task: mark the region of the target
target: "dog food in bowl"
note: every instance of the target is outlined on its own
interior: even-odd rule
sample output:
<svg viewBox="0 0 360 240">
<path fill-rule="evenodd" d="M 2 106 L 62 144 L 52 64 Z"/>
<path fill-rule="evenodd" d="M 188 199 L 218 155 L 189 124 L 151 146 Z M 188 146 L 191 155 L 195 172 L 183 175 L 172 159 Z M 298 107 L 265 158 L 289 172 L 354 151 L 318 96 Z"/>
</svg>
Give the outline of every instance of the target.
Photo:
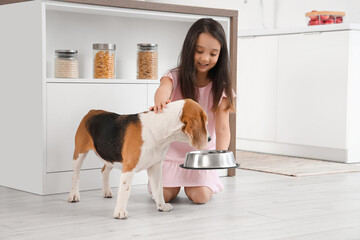
<svg viewBox="0 0 360 240">
<path fill-rule="evenodd" d="M 197 169 L 201 170 L 208 169 L 222 169 L 235 168 L 239 166 L 236 162 L 234 157 L 233 152 L 226 150 L 206 150 L 202 151 L 193 151 L 186 154 L 185 160 L 184 164 L 179 166 L 186 169 Z"/>
</svg>

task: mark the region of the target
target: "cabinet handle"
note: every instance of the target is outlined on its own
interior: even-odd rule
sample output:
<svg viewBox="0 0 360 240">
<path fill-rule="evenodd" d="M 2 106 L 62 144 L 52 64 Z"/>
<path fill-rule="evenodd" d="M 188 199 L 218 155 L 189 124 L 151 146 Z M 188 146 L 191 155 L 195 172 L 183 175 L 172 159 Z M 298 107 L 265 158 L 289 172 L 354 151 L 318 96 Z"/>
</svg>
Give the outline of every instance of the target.
<svg viewBox="0 0 360 240">
<path fill-rule="evenodd" d="M 316 31 L 312 32 L 303 32 L 303 35 L 317 35 L 323 33 L 320 31 Z"/>
<path fill-rule="evenodd" d="M 238 39 L 252 39 L 256 38 L 256 36 L 252 36 L 254 35 L 250 36 L 238 36 Z"/>
</svg>

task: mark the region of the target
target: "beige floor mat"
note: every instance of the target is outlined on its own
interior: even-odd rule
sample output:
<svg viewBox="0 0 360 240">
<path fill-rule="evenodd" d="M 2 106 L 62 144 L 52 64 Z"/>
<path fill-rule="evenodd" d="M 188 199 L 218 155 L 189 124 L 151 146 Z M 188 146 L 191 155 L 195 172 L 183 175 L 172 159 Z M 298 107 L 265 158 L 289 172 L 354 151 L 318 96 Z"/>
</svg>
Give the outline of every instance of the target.
<svg viewBox="0 0 360 240">
<path fill-rule="evenodd" d="M 300 177 L 301 176 L 305 176 L 325 174 L 343 173 L 348 172 L 360 172 L 360 164 L 347 164 L 325 161 L 301 158 L 292 157 L 258 153 L 242 151 L 237 151 L 236 155 L 237 163 L 240 163 L 240 169 L 252 170 L 257 171 L 277 174 Z"/>
</svg>

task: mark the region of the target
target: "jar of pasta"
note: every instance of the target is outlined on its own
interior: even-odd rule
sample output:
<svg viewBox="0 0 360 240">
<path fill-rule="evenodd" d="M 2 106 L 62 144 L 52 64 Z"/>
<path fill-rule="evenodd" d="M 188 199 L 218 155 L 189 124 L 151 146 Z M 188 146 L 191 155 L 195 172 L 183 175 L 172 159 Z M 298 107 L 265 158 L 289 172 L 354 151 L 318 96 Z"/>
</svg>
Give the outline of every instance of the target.
<svg viewBox="0 0 360 240">
<path fill-rule="evenodd" d="M 158 46 L 157 44 L 145 43 L 140 43 L 136 45 L 138 50 L 137 55 L 137 79 L 157 79 L 158 77 Z"/>
<path fill-rule="evenodd" d="M 78 51 L 76 50 L 55 50 L 55 78 L 79 78 L 79 68 L 78 55 L 77 57 Z"/>
<path fill-rule="evenodd" d="M 94 65 L 93 68 L 93 77 L 97 79 L 115 79 L 115 53 L 116 45 L 114 44 L 93 44 Z"/>
</svg>

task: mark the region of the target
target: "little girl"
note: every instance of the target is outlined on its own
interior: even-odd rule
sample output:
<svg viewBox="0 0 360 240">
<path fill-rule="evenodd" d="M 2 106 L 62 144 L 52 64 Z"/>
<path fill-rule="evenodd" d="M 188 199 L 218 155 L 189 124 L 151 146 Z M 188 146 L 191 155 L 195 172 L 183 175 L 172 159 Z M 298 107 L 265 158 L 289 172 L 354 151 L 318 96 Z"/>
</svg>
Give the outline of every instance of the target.
<svg viewBox="0 0 360 240">
<path fill-rule="evenodd" d="M 203 18 L 195 22 L 189 30 L 184 41 L 181 53 L 179 66 L 169 72 L 161 78 L 160 85 L 155 94 L 155 105 L 149 109 L 157 112 L 161 112 L 168 102 L 186 98 L 190 98 L 198 102 L 207 113 L 208 119 L 207 129 L 212 139 L 208 144 L 206 149 L 211 150 L 223 150 L 228 149 L 230 140 L 229 115 L 229 111 L 234 109 L 233 100 L 233 93 L 231 85 L 229 58 L 225 33 L 221 25 L 215 20 L 208 18 Z M 164 160 L 162 172 L 163 172 L 163 181 L 164 199 L 168 202 L 177 196 L 181 187 L 184 187 L 186 195 L 195 203 L 205 203 L 209 201 L 214 193 L 219 192 L 224 188 L 215 170 L 189 170 L 178 167 L 184 161 L 186 153 L 195 150 L 185 143 L 173 142 L 170 146 Z"/>
</svg>

